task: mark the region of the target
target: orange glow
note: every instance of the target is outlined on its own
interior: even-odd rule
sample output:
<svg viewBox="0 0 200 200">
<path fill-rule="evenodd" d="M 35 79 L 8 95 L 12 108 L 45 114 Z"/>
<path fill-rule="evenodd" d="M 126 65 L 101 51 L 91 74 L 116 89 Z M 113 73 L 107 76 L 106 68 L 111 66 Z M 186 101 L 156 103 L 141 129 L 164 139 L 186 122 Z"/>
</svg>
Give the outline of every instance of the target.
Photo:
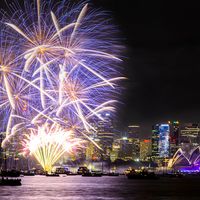
<svg viewBox="0 0 200 200">
<path fill-rule="evenodd" d="M 39 54 L 44 55 L 47 49 L 43 47 L 44 48 L 40 47 L 38 51 Z"/>
</svg>

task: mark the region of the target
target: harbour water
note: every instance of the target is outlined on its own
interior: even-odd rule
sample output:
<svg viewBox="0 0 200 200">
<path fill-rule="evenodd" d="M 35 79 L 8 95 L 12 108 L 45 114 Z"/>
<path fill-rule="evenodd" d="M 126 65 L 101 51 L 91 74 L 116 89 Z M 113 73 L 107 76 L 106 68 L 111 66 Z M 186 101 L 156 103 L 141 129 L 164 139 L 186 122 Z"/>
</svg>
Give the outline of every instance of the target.
<svg viewBox="0 0 200 200">
<path fill-rule="evenodd" d="M 200 200 L 199 194 L 200 178 L 162 178 L 158 180 L 128 180 L 125 176 L 113 177 L 85 177 L 77 176 L 55 177 L 36 176 L 32 177 L 22 177 L 22 186 L 13 187 L 3 186 L 0 187 L 0 200 L 126 200 L 150 200 L 148 199 L 157 200 L 171 200 L 196 199 Z"/>
</svg>

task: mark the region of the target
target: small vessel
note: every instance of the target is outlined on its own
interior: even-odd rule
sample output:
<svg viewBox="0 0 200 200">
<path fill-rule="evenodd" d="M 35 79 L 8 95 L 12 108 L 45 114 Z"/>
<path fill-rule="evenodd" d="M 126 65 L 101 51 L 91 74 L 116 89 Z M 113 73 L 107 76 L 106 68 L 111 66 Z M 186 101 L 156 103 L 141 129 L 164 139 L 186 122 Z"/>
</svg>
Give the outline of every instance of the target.
<svg viewBox="0 0 200 200">
<path fill-rule="evenodd" d="M 128 179 L 148 179 L 155 180 L 159 178 L 154 172 L 149 172 L 146 170 L 137 171 L 133 169 L 128 173 L 126 175 Z"/>
<path fill-rule="evenodd" d="M 59 174 L 51 173 L 47 173 L 46 176 L 51 177 L 59 177 Z"/>
<path fill-rule="evenodd" d="M 183 174 L 179 173 L 165 173 L 161 175 L 160 176 L 160 177 L 164 177 L 173 178 L 182 178 L 183 176 Z"/>
<path fill-rule="evenodd" d="M 81 175 L 89 173 L 89 169 L 86 167 L 82 166 L 78 168 L 77 173 L 79 175 Z"/>
<path fill-rule="evenodd" d="M 98 171 L 94 171 L 90 172 L 89 171 L 87 172 L 82 174 L 83 177 L 101 177 L 102 175 L 102 173 Z"/>
<path fill-rule="evenodd" d="M 56 168 L 56 169 L 55 173 L 58 174 L 62 174 L 69 175 L 67 174 L 71 173 L 67 167 L 60 167 Z"/>
<path fill-rule="evenodd" d="M 110 172 L 109 174 L 108 172 L 108 176 L 119 176 L 119 173 L 114 172 Z"/>
<path fill-rule="evenodd" d="M 0 180 L 0 186 L 21 186 L 21 179 L 11 179 L 2 177 Z"/>
<path fill-rule="evenodd" d="M 79 174 L 71 172 L 66 175 L 68 176 L 75 176 Z"/>
<path fill-rule="evenodd" d="M 21 175 L 28 176 L 35 176 L 35 173 L 32 171 L 26 171 L 21 173 L 23 174 Z"/>
</svg>

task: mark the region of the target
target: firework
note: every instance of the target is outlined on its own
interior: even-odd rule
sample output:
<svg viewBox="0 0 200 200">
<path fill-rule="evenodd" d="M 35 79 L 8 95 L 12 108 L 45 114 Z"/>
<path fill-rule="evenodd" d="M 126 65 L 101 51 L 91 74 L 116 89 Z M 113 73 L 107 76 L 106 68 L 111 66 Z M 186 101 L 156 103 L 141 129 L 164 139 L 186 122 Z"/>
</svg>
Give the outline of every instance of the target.
<svg viewBox="0 0 200 200">
<path fill-rule="evenodd" d="M 70 6 L 69 1 L 61 1 L 55 4 L 48 2 L 38 0 L 31 4 L 29 0 L 25 0 L 23 9 L 18 3 L 14 2 L 10 8 L 13 15 L 4 14 L 2 21 L 6 28 L 1 34 L 0 59 L 0 106 L 6 116 L 4 122 L 6 125 L 6 137 L 3 143 L 3 147 L 14 136 L 23 132 L 27 132 L 24 144 L 26 150 L 29 149 L 30 153 L 35 156 L 45 170 L 49 171 L 51 167 L 67 149 L 65 143 L 71 146 L 80 144 L 70 139 L 71 131 L 76 132 L 80 132 L 87 140 L 91 140 L 90 135 L 91 130 L 96 131 L 91 123 L 95 117 L 104 120 L 100 114 L 107 111 L 115 112 L 117 94 L 119 90 L 118 81 L 125 78 L 119 76 L 119 70 L 118 66 L 121 61 L 119 57 L 121 47 L 115 38 L 116 34 L 116 28 L 112 26 L 105 13 L 97 11 L 91 9 L 88 4 L 81 3 L 76 6 Z M 63 143 L 58 142 L 61 136 L 66 137 Z M 45 144 L 45 138 L 49 139 Z M 54 154 L 58 149 L 59 153 Z"/>
<path fill-rule="evenodd" d="M 74 150 L 82 146 L 82 142 L 80 139 L 74 138 L 73 139 L 73 134 L 71 130 L 65 130 L 57 124 L 50 125 L 47 123 L 42 126 L 37 128 L 38 129 L 29 129 L 30 133 L 25 136 L 26 137 L 23 142 L 24 147 L 25 145 L 24 151 L 25 153 L 29 152 L 28 153 L 34 156 L 41 165 L 46 172 L 51 172 L 53 164 L 66 152 L 69 153 L 76 151 Z"/>
</svg>

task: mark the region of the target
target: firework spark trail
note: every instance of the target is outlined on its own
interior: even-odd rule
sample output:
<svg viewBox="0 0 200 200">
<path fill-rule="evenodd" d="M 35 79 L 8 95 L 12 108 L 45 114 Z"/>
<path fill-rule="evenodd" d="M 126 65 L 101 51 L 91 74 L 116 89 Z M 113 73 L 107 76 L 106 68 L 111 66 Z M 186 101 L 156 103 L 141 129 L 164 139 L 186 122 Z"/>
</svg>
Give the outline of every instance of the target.
<svg viewBox="0 0 200 200">
<path fill-rule="evenodd" d="M 59 149 L 63 144 L 57 142 L 56 131 L 58 131 L 59 138 L 63 133 L 63 127 L 76 132 L 80 132 L 86 139 L 91 141 L 90 132 L 95 130 L 91 123 L 95 117 L 104 120 L 100 114 L 107 111 L 114 112 L 119 90 L 118 82 L 125 78 L 120 76 L 118 65 L 121 60 L 119 57 L 121 49 L 119 42 L 115 39 L 116 33 L 116 28 L 107 21 L 103 12 L 93 11 L 88 4 L 81 3 L 74 7 L 70 10 L 70 3 L 65 0 L 59 3 L 53 4 L 44 0 L 34 0 L 36 4 L 29 3 L 29 0 L 24 0 L 25 8 L 20 8 L 19 4 L 12 3 L 13 16 L 5 15 L 1 23 L 5 25 L 5 31 L 1 32 L 0 38 L 0 108 L 6 116 L 4 121 L 6 132 L 6 137 L 3 143 L 4 147 L 10 139 L 21 132 L 30 132 L 30 135 L 26 135 L 26 141 L 23 145 L 28 145 L 29 149 L 32 148 L 31 140 L 37 141 L 37 147 L 32 153 L 41 164 L 43 168 L 47 168 L 45 162 L 49 162 L 54 163 L 63 153 L 66 149 L 60 152 Z M 74 145 L 79 147 L 79 140 L 73 141 L 67 138 Z M 51 142 L 47 143 L 43 142 L 45 137 L 51 137 Z M 41 153 L 45 154 L 47 160 L 41 158 Z M 54 130 L 54 134 L 51 134 L 51 130 Z M 96 146 L 101 147 L 93 141 Z"/>
<path fill-rule="evenodd" d="M 28 152 L 36 158 L 46 172 L 51 172 L 53 164 L 66 152 L 68 153 L 72 153 L 74 148 L 75 149 L 82 147 L 83 140 L 82 142 L 81 140 L 76 138 L 74 140 L 72 131 L 68 131 L 61 128 L 60 125 L 54 123 L 51 127 L 48 123 L 46 123 L 41 127 L 36 128 L 38 129 L 30 129 L 30 134 L 27 134 L 23 144 L 25 147 L 24 152 Z"/>
</svg>

